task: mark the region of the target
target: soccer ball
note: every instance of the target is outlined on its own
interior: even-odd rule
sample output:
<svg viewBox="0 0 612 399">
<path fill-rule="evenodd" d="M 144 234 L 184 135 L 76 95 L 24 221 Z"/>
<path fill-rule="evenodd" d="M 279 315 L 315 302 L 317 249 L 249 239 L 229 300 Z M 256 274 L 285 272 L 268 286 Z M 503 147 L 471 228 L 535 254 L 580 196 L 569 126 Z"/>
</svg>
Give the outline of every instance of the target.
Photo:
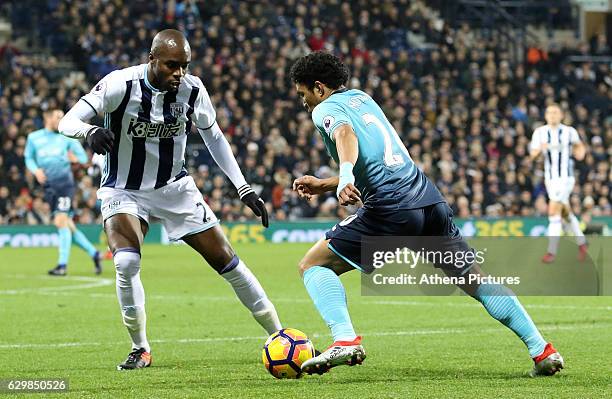
<svg viewBox="0 0 612 399">
<path fill-rule="evenodd" d="M 305 334 L 297 329 L 289 328 L 285 328 L 274 333 L 268 338 L 263 347 L 262 356 L 263 363 L 267 370 L 275 377 L 280 379 L 287 378 L 294 379 L 302 376 L 301 368 L 302 363 L 313 357 L 315 353 L 314 346 Z"/>
</svg>

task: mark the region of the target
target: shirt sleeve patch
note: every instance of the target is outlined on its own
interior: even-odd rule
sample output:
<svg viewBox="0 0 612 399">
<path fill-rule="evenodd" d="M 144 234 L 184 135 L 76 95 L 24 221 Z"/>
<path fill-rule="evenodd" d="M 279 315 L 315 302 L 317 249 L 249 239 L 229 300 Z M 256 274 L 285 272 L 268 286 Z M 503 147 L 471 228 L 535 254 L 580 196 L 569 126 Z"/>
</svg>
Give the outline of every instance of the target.
<svg viewBox="0 0 612 399">
<path fill-rule="evenodd" d="M 96 94 L 98 95 L 104 93 L 104 92 L 106 89 L 106 82 L 103 80 L 101 80 L 91 91 L 92 94 Z"/>
<path fill-rule="evenodd" d="M 331 129 L 335 122 L 335 118 L 333 116 L 329 115 L 328 115 L 323 118 L 323 125 L 325 132 L 329 134 Z"/>
</svg>

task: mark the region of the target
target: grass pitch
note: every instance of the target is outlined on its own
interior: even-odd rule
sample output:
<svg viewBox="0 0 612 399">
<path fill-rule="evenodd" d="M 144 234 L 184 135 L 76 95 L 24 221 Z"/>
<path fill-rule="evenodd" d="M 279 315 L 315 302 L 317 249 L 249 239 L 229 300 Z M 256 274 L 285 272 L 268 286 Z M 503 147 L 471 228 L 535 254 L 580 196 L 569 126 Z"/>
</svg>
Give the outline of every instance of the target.
<svg viewBox="0 0 612 399">
<path fill-rule="evenodd" d="M 184 398 L 429 398 L 462 397 L 468 398 L 609 397 L 612 390 L 612 346 L 609 339 L 612 326 L 612 302 L 609 297 L 537 297 L 521 299 L 546 338 L 554 343 L 566 360 L 566 369 L 556 377 L 531 379 L 525 376 L 532 363 L 521 341 L 486 313 L 477 302 L 465 297 L 361 297 L 358 271 L 343 276 L 354 325 L 363 338 L 368 356 L 362 367 L 339 367 L 323 376 L 307 376 L 299 380 L 275 380 L 261 365 L 261 349 L 266 336 L 237 299 L 228 285 L 187 246 L 144 246 L 142 276 L 147 296 L 148 331 L 154 360 L 150 369 L 121 373 L 114 368 L 130 351 L 130 341 L 121 321 L 114 285 L 114 269 L 107 261 L 102 277 L 94 277 L 89 259 L 74 247 L 68 278 L 46 277 L 45 272 L 55 264 L 56 249 L 0 249 L 0 378 L 69 378 L 69 391 L 51 397 L 91 398 L 104 397 Z M 320 350 L 326 347 L 332 339 L 310 300 L 297 273 L 296 264 L 309 245 L 298 244 L 237 245 L 235 249 L 256 274 L 276 306 L 284 325 L 304 330 Z M 18 397 L 46 397 L 50 394 L 23 394 Z"/>
</svg>

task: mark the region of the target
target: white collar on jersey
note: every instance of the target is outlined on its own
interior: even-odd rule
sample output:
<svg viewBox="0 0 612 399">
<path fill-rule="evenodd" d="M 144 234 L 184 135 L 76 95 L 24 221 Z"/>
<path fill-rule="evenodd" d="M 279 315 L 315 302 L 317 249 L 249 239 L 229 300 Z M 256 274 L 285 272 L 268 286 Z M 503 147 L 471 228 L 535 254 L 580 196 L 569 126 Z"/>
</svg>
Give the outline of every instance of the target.
<svg viewBox="0 0 612 399">
<path fill-rule="evenodd" d="M 150 89 L 155 92 L 159 92 L 161 91 L 152 86 L 148 79 L 148 64 L 145 64 L 144 79 L 145 85 Z"/>
</svg>

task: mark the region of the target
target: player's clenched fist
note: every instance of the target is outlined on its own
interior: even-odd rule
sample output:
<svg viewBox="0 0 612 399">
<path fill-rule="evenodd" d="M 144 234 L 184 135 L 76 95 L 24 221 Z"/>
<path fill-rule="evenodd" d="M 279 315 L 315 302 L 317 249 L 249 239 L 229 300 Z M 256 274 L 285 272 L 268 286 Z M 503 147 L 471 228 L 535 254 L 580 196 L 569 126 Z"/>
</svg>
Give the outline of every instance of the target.
<svg viewBox="0 0 612 399">
<path fill-rule="evenodd" d="M 360 191 L 351 183 L 347 183 L 338 193 L 338 198 L 340 205 L 345 206 L 358 204 L 361 201 L 360 196 Z"/>
<path fill-rule="evenodd" d="M 87 134 L 86 139 L 89 145 L 95 153 L 101 154 L 103 155 L 110 151 L 112 148 L 114 140 L 114 136 L 113 132 L 108 129 L 99 127 L 94 129 Z"/>
<path fill-rule="evenodd" d="M 298 196 L 307 200 L 311 199 L 313 195 L 323 194 L 326 191 L 322 180 L 310 175 L 306 175 L 296 179 L 293 183 L 293 190 L 298 192 Z"/>
</svg>

